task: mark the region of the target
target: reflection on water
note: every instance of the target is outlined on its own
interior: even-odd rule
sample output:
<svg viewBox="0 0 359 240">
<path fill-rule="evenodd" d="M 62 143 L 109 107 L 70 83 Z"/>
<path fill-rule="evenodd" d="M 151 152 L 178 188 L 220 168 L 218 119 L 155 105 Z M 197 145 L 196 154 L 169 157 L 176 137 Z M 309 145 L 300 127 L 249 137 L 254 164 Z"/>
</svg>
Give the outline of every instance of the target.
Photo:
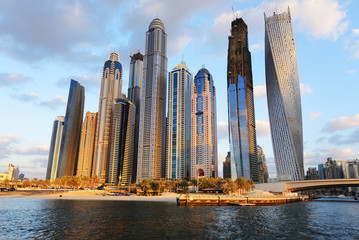
<svg viewBox="0 0 359 240">
<path fill-rule="evenodd" d="M 28 238 L 47 239 L 89 238 L 94 239 L 155 239 L 161 238 L 174 239 L 295 239 L 356 239 L 359 235 L 359 203 L 317 202 L 302 202 L 270 207 L 231 207 L 201 206 L 195 207 L 177 206 L 172 203 L 139 202 L 101 201 L 44 200 L 36 199 L 0 199 L 0 220 L 1 224 L 0 239 L 24 239 Z"/>
</svg>

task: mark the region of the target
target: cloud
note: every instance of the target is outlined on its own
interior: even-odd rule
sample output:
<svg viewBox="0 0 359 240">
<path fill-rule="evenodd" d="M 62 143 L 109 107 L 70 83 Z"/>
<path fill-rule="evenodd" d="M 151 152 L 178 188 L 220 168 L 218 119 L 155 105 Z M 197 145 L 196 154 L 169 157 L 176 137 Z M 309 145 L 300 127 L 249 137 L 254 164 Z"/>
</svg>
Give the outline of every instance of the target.
<svg viewBox="0 0 359 240">
<path fill-rule="evenodd" d="M 34 100 L 38 99 L 38 95 L 32 92 L 31 92 L 27 94 L 25 94 L 13 95 L 13 97 L 21 101 L 26 102 L 34 101 Z"/>
<path fill-rule="evenodd" d="M 93 74 L 80 74 L 62 78 L 57 81 L 56 85 L 61 87 L 68 88 L 70 84 L 71 79 L 73 79 L 77 81 L 83 86 L 84 86 L 86 90 L 90 89 L 94 89 L 98 90 L 100 88 L 101 84 L 101 75 L 97 73 Z"/>
<path fill-rule="evenodd" d="M 331 147 L 328 148 L 318 149 L 311 153 L 305 152 L 304 153 L 304 163 L 310 165 L 317 165 L 323 163 L 325 163 L 327 158 L 331 156 L 334 160 L 338 159 L 339 160 L 348 159 L 352 159 L 357 157 L 357 154 L 350 148 L 339 149 Z"/>
<path fill-rule="evenodd" d="M 311 120 L 315 120 L 315 119 L 319 118 L 319 116 L 323 113 L 319 112 L 315 112 L 317 113 L 309 113 L 309 116 Z"/>
<path fill-rule="evenodd" d="M 228 122 L 226 121 L 220 121 L 218 122 L 217 123 L 217 136 L 218 140 L 225 139 L 229 140 L 228 135 Z"/>
<path fill-rule="evenodd" d="M 0 87 L 18 87 L 30 81 L 31 79 L 31 78 L 22 74 L 14 74 L 4 73 L 0 73 Z"/>
<path fill-rule="evenodd" d="M 348 117 L 346 116 L 335 119 L 330 119 L 326 124 L 323 129 L 325 131 L 334 131 L 343 130 L 359 126 L 359 114 L 358 114 L 353 117 Z"/>
<path fill-rule="evenodd" d="M 356 36 L 359 36 L 359 29 L 352 29 L 352 34 Z"/>
<path fill-rule="evenodd" d="M 263 85 L 254 86 L 254 97 L 257 99 L 265 98 L 266 96 L 266 86 L 265 84 Z"/>
<path fill-rule="evenodd" d="M 350 135 L 346 137 L 342 135 L 336 134 L 330 137 L 328 141 L 333 144 L 340 145 L 347 144 L 345 145 L 359 143 L 359 128 L 356 128 Z"/>
<path fill-rule="evenodd" d="M 268 121 L 262 120 L 256 120 L 256 131 L 257 137 L 266 137 L 270 136 L 270 125 Z"/>
<path fill-rule="evenodd" d="M 300 88 L 301 94 L 302 96 L 307 94 L 311 94 L 313 91 L 309 85 L 307 84 L 300 83 Z"/>
<path fill-rule="evenodd" d="M 48 155 L 49 150 L 49 146 L 45 145 L 33 145 L 29 147 L 17 147 L 13 149 L 13 153 L 15 154 L 24 155 Z"/>
<path fill-rule="evenodd" d="M 52 109 L 53 108 L 58 108 L 56 107 L 61 106 L 66 105 L 67 101 L 67 99 L 65 97 L 61 96 L 55 96 L 57 97 L 40 102 L 40 105 L 43 106 L 48 107 Z"/>
<path fill-rule="evenodd" d="M 346 70 L 346 73 L 349 74 L 353 74 L 357 72 L 357 70 L 355 69 L 349 69 L 351 70 Z"/>
<path fill-rule="evenodd" d="M 251 52 L 257 52 L 264 51 L 264 41 L 261 41 L 261 42 L 254 44 L 250 45 L 249 48 Z"/>
<path fill-rule="evenodd" d="M 353 58 L 358 59 L 359 59 L 359 40 L 356 40 L 353 45 L 349 48 L 353 53 Z"/>
</svg>

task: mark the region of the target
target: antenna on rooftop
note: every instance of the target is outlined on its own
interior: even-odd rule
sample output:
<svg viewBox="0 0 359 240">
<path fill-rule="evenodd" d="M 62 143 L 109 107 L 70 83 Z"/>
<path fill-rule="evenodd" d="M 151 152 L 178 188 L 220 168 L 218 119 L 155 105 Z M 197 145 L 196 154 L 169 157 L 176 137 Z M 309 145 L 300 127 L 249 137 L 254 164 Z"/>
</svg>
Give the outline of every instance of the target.
<svg viewBox="0 0 359 240">
<path fill-rule="evenodd" d="M 236 18 L 236 15 L 233 7 L 232 5 L 233 18 L 234 16 L 233 20 L 237 19 Z"/>
</svg>

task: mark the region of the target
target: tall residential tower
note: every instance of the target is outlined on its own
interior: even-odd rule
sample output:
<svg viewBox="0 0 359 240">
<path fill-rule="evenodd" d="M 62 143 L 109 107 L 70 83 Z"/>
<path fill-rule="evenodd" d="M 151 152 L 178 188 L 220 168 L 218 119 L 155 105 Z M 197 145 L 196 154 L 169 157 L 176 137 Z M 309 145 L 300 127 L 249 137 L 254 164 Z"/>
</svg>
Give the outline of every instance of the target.
<svg viewBox="0 0 359 240">
<path fill-rule="evenodd" d="M 121 97 L 122 92 L 122 71 L 123 73 L 122 65 L 119 60 L 119 55 L 115 52 L 111 52 L 109 58 L 105 63 L 103 69 L 103 74 L 101 82 L 101 86 L 99 104 L 98 117 L 96 127 L 96 129 L 94 159 L 92 171 L 92 175 L 96 175 L 100 177 L 101 181 L 105 181 L 107 176 L 107 172 L 109 153 L 111 122 L 111 118 L 112 108 L 117 98 Z"/>
<path fill-rule="evenodd" d="M 258 161 L 256 136 L 253 90 L 253 86 L 251 62 L 251 54 L 248 48 L 248 31 L 247 26 L 242 18 L 238 18 L 231 22 L 231 36 L 229 36 L 228 58 L 227 67 L 227 91 L 229 131 L 231 154 L 231 174 L 232 178 L 243 177 L 258 182 Z"/>
<path fill-rule="evenodd" d="M 192 80 L 192 73 L 190 73 L 188 68 L 183 61 L 175 67 L 173 69 L 169 74 L 168 99 L 167 125 L 166 140 L 166 178 L 184 179 L 186 177 L 190 177 L 190 104 L 191 98 L 190 91 Z"/>
<path fill-rule="evenodd" d="M 217 131 L 216 108 L 216 94 L 212 76 L 207 69 L 203 68 L 198 71 L 191 87 L 191 134 L 190 138 L 191 142 L 190 144 L 191 150 L 191 178 L 203 176 L 216 178 L 218 175 L 217 141 Z"/>
<path fill-rule="evenodd" d="M 141 106 L 138 151 L 137 182 L 150 178 L 157 179 L 163 177 L 165 149 L 165 138 L 166 116 L 165 117 L 166 97 L 167 67 L 167 59 L 166 54 L 167 50 L 167 35 L 163 24 L 161 20 L 157 18 L 150 23 L 149 28 L 146 34 L 146 49 L 144 59 L 144 74 L 142 84 Z"/>
<path fill-rule="evenodd" d="M 302 121 L 301 100 L 299 79 L 296 50 L 291 20 L 291 16 L 288 7 L 288 12 L 286 12 L 268 17 L 264 14 L 265 22 L 265 57 L 266 77 L 267 97 L 270 123 L 274 156 L 278 180 L 304 180 L 303 149 L 303 138 Z"/>
</svg>

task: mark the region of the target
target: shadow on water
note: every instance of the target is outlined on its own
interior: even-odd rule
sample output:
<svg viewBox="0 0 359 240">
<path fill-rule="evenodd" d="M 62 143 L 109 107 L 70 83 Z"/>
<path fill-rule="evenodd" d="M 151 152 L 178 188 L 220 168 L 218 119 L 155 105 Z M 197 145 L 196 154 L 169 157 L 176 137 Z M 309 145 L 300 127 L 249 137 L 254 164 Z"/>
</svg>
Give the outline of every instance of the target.
<svg viewBox="0 0 359 240">
<path fill-rule="evenodd" d="M 70 239 L 164 239 L 289 239 L 355 239 L 359 234 L 359 204 L 323 202 L 301 202 L 284 205 L 263 207 L 231 207 L 201 206 L 195 207 L 177 206 L 172 203 L 142 202 L 96 201 L 49 200 L 31 199 L 0 199 L 0 221 L 3 225 L 0 234 L 0 239 Z"/>
</svg>

